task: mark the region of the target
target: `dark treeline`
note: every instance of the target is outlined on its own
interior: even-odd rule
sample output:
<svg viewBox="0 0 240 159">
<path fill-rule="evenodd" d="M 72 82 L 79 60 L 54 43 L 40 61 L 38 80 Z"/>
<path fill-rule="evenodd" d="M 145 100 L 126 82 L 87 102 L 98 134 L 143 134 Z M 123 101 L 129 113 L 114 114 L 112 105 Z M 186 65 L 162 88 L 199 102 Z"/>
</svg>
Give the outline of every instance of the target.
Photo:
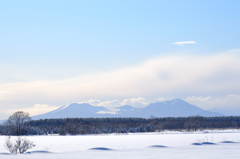
<svg viewBox="0 0 240 159">
<path fill-rule="evenodd" d="M 240 128 L 240 117 L 236 116 L 224 117 L 209 117 L 193 116 L 191 117 L 177 117 L 155 118 L 148 119 L 142 118 L 77 118 L 55 119 L 50 119 L 32 120 L 25 122 L 21 129 L 20 135 L 39 135 L 58 134 L 62 135 L 71 134 L 73 135 L 78 134 L 90 134 L 113 133 L 120 133 L 153 132 L 157 132 L 167 130 L 192 131 L 207 129 L 217 129 L 236 128 Z M 0 126 L 0 135 L 16 135 L 16 132 L 14 128 L 6 122 Z"/>
</svg>

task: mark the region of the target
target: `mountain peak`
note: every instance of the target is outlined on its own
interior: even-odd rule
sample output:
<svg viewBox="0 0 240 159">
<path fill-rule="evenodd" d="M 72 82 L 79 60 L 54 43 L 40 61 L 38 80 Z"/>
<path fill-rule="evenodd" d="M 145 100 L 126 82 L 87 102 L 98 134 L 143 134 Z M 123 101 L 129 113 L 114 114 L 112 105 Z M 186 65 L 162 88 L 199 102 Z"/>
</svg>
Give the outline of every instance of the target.
<svg viewBox="0 0 240 159">
<path fill-rule="evenodd" d="M 185 101 L 179 98 L 174 98 L 170 100 L 166 100 L 172 103 L 178 103 L 183 102 L 187 103 Z"/>
</svg>

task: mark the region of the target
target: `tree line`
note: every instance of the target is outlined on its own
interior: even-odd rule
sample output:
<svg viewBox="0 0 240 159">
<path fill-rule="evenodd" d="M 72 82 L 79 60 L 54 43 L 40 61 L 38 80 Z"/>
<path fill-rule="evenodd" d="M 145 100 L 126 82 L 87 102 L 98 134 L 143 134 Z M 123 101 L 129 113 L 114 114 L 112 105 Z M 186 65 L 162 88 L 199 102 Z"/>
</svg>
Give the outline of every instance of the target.
<svg viewBox="0 0 240 159">
<path fill-rule="evenodd" d="M 40 135 L 57 134 L 64 135 L 69 134 L 73 135 L 82 134 L 91 134 L 114 133 L 127 133 L 150 132 L 158 132 L 166 130 L 193 131 L 208 129 L 215 129 L 240 128 L 240 117 L 238 116 L 209 117 L 196 116 L 184 117 L 176 117 L 154 118 L 147 119 L 145 118 L 76 118 L 54 119 L 49 119 L 31 120 L 28 113 L 23 112 L 19 111 L 10 116 L 8 120 L 1 125 L 0 126 L 0 135 Z"/>
</svg>

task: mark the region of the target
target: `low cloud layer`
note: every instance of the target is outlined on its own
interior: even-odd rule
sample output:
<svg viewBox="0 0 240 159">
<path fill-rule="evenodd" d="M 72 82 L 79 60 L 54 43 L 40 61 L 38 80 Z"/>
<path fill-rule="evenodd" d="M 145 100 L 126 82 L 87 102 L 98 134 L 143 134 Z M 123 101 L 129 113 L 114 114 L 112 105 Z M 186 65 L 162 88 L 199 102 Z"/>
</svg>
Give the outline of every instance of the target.
<svg viewBox="0 0 240 159">
<path fill-rule="evenodd" d="M 94 106 L 101 106 L 105 107 L 109 109 L 114 108 L 121 106 L 128 105 L 135 107 L 144 107 L 148 105 L 149 104 L 149 100 L 146 99 L 142 97 L 137 97 L 139 98 L 132 98 L 120 100 L 111 100 L 103 101 L 95 99 L 87 100 L 79 103 L 88 103 Z"/>
<path fill-rule="evenodd" d="M 0 111 L 5 112 L 8 110 L 25 109 L 30 108 L 37 104 L 42 109 L 49 108 L 40 105 L 51 105 L 51 108 L 74 102 L 80 102 L 87 101 L 90 99 L 98 99 L 99 101 L 93 101 L 103 106 L 114 105 L 114 102 L 122 104 L 123 103 L 139 106 L 141 102 L 143 106 L 147 104 L 146 98 L 150 101 L 157 101 L 157 99 L 174 98 L 180 98 L 185 99 L 189 97 L 208 97 L 208 96 L 220 98 L 229 94 L 240 95 L 240 59 L 238 55 L 234 54 L 223 54 L 219 55 L 199 56 L 173 56 L 161 57 L 145 61 L 143 64 L 138 66 L 124 69 L 101 73 L 82 76 L 70 79 L 55 81 L 43 81 L 16 83 L 8 83 L 0 85 Z M 109 102 L 102 102 L 100 101 L 107 101 Z M 186 100 L 190 101 L 190 98 Z"/>
</svg>

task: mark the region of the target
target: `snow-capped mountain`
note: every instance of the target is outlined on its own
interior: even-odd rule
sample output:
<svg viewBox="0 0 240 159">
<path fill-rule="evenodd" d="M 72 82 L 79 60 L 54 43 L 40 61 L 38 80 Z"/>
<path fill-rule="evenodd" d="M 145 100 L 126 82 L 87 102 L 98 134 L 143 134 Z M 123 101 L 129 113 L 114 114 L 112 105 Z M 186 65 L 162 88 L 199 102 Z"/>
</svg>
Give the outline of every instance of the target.
<svg viewBox="0 0 240 159">
<path fill-rule="evenodd" d="M 93 106 L 87 103 L 80 104 L 76 103 L 73 103 L 69 105 L 63 106 L 53 111 L 40 115 L 32 117 L 34 119 L 57 118 L 84 118 L 91 117 L 95 118 L 100 117 L 137 117 L 148 118 L 152 116 L 153 117 L 181 117 L 194 116 L 198 115 L 207 117 L 216 116 L 223 116 L 223 114 L 207 111 L 195 106 L 188 103 L 183 100 L 179 99 L 175 99 L 171 100 L 168 100 L 168 101 L 152 103 L 147 106 L 144 108 L 135 108 L 128 105 L 123 106 L 117 108 L 118 111 L 114 114 L 107 113 L 103 114 L 99 113 L 100 112 L 109 112 L 109 110 L 104 107 L 101 107 Z"/>
<path fill-rule="evenodd" d="M 181 117 L 194 116 L 198 115 L 207 117 L 216 116 L 222 116 L 224 115 L 219 113 L 207 111 L 195 106 L 188 103 L 183 100 L 179 99 L 172 99 L 174 100 L 170 100 L 163 102 L 158 102 L 149 104 L 148 106 L 140 110 L 137 114 L 140 116 L 147 118 L 151 116 L 160 117 Z"/>
<path fill-rule="evenodd" d="M 37 119 L 54 118 L 79 118 L 96 117 L 102 117 L 101 114 L 97 114 L 97 112 L 103 111 L 107 111 L 109 110 L 103 107 L 99 107 L 93 106 L 87 103 L 77 104 L 79 103 L 71 103 L 73 104 L 66 105 L 61 107 L 57 109 L 41 115 L 33 116 L 32 119 Z"/>
</svg>

